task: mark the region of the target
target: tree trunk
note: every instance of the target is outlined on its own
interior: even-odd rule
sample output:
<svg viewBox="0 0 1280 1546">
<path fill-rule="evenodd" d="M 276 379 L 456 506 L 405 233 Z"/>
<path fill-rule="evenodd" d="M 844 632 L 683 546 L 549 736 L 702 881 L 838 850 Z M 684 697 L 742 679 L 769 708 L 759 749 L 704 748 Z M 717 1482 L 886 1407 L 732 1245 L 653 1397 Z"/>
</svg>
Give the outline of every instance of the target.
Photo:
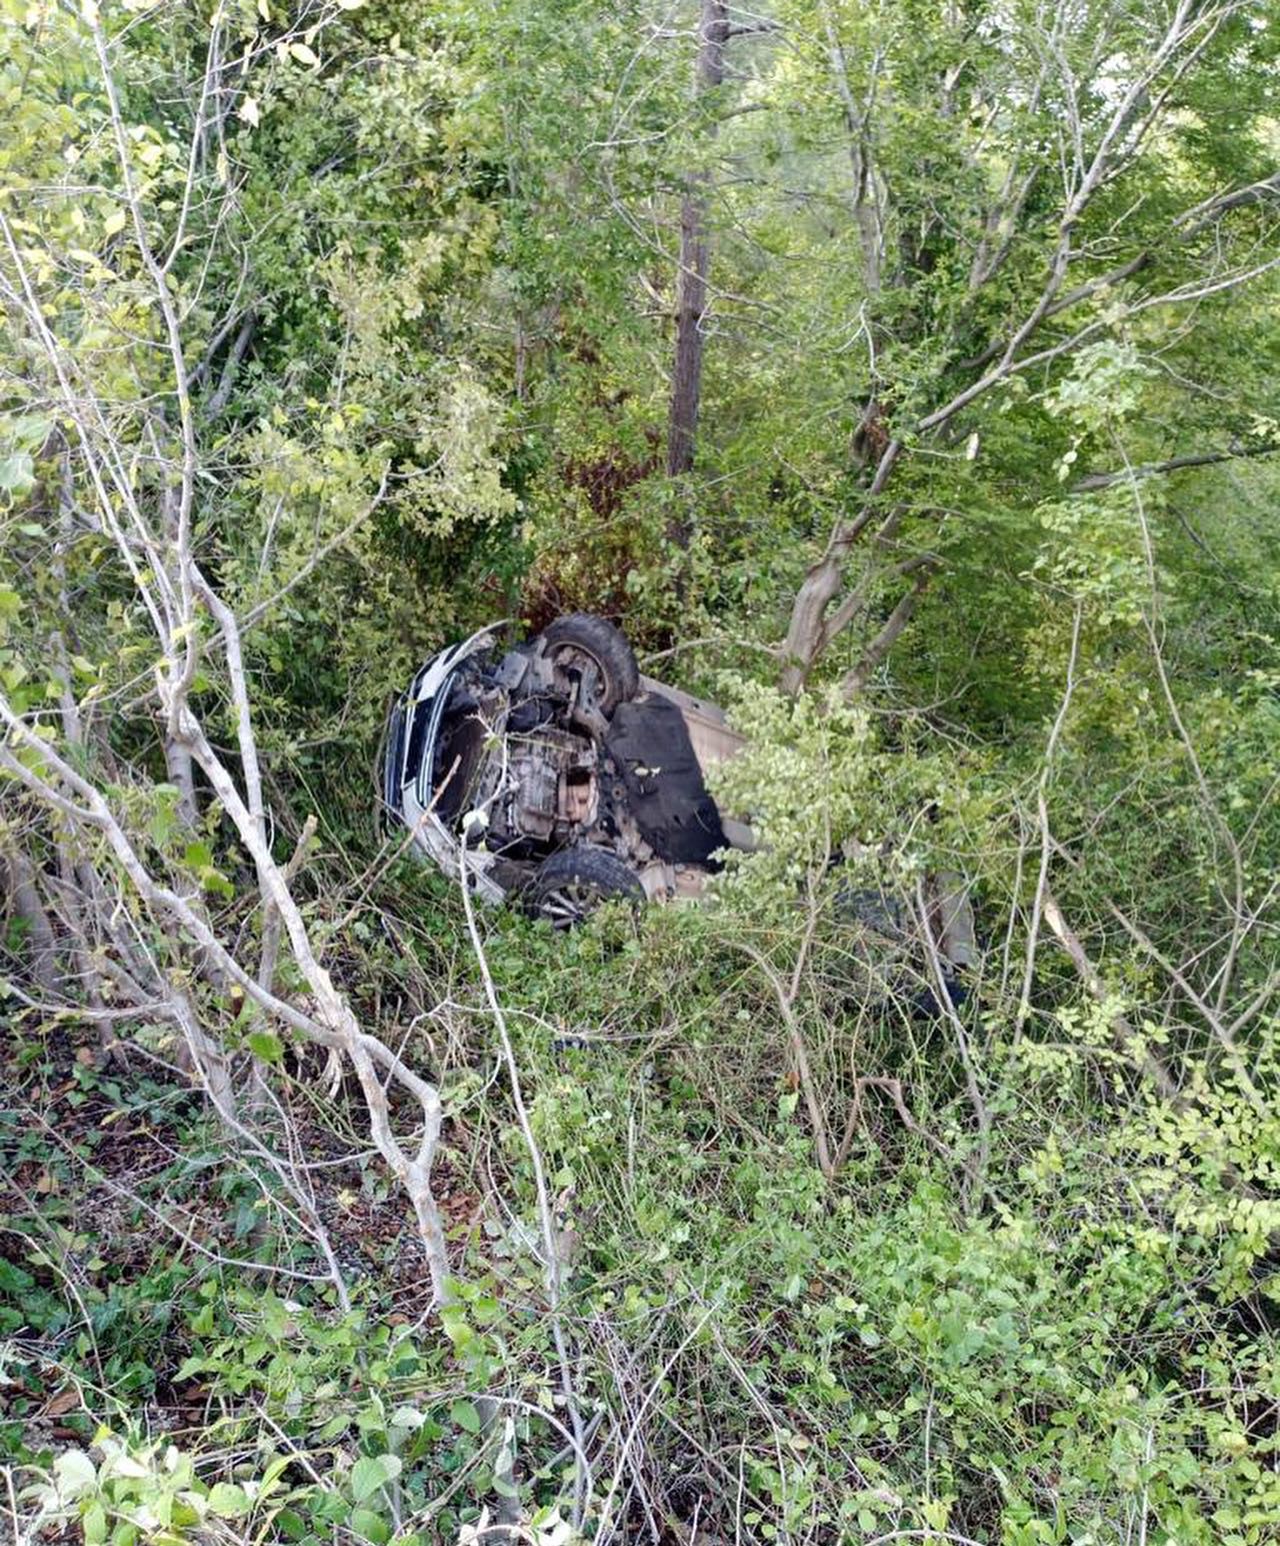
<svg viewBox="0 0 1280 1546">
<path fill-rule="evenodd" d="M 845 564 L 853 548 L 868 529 L 877 512 L 877 500 L 883 492 L 903 447 L 897 439 L 889 441 L 882 451 L 863 506 L 854 518 L 837 523 L 823 555 L 807 572 L 794 597 L 784 652 L 780 684 L 784 692 L 793 697 L 805 687 L 811 670 L 831 640 L 857 614 L 854 607 L 842 607 L 839 628 L 829 625 L 827 614 L 844 581 Z M 902 511 L 891 509 L 875 534 L 875 540 L 884 541 L 896 531 Z"/>
<path fill-rule="evenodd" d="M 704 167 L 687 175 L 681 209 L 679 264 L 676 291 L 676 343 L 672 379 L 666 469 L 668 476 L 679 476 L 692 470 L 700 403 L 704 345 L 703 322 L 706 309 L 709 251 L 707 230 L 709 170 Z M 694 92 L 695 106 L 723 82 L 725 70 L 725 46 L 730 32 L 726 0 L 701 0 Z M 689 533 L 685 530 L 674 534 L 682 546 L 687 546 Z"/>
<path fill-rule="evenodd" d="M 174 807 L 177 818 L 184 831 L 194 832 L 198 825 L 200 812 L 195 785 L 194 768 L 190 749 L 171 736 L 166 736 L 164 740 L 164 752 L 169 782 L 178 790 L 178 797 Z"/>
<path fill-rule="evenodd" d="M 867 132 L 875 86 L 869 90 L 867 103 L 860 108 L 851 86 L 845 52 L 829 5 L 824 3 L 820 9 L 828 46 L 828 56 L 833 80 L 840 102 L 846 128 L 852 176 L 850 204 L 858 229 L 863 255 L 863 281 L 868 294 L 874 295 L 880 288 L 882 234 L 880 202 Z"/>
<path fill-rule="evenodd" d="M 0 855 L 0 873 L 12 912 L 24 924 L 27 962 L 32 982 L 42 992 L 51 995 L 58 991 L 60 976 L 57 954 L 57 944 L 53 928 L 36 884 L 34 869 L 24 855 L 15 848 Z"/>
</svg>

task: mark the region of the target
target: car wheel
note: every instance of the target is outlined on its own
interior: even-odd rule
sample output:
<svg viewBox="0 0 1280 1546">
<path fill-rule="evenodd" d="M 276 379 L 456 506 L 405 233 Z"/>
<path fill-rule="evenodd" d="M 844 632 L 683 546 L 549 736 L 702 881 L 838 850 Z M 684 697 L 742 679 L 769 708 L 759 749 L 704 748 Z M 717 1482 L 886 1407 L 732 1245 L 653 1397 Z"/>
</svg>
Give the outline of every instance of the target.
<svg viewBox="0 0 1280 1546">
<path fill-rule="evenodd" d="M 551 923 L 559 931 L 574 927 L 607 901 L 622 899 L 638 907 L 645 894 L 639 879 L 625 863 L 607 851 L 590 845 L 581 845 L 554 853 L 540 865 L 525 892 L 525 902 L 533 914 Z"/>
<path fill-rule="evenodd" d="M 633 650 L 622 632 L 604 619 L 591 614 L 579 613 L 555 619 L 539 636 L 545 657 L 559 670 L 580 672 L 587 679 L 587 691 L 603 714 L 608 717 L 619 704 L 635 697 L 639 690 L 639 669 Z"/>
</svg>

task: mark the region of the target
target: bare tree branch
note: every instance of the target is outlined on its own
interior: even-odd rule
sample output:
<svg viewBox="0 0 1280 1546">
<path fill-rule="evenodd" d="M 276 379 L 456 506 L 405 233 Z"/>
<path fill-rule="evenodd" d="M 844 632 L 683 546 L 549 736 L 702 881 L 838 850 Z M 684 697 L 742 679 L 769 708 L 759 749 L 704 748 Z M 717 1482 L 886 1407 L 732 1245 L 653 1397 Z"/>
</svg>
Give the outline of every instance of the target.
<svg viewBox="0 0 1280 1546">
<path fill-rule="evenodd" d="M 1280 445 L 1268 444 L 1251 447 L 1236 447 L 1226 451 L 1184 454 L 1158 462 L 1137 465 L 1131 468 L 1108 472 L 1095 472 L 1087 474 L 1072 486 L 1071 493 L 1082 493 L 1104 489 L 1136 479 L 1144 479 L 1188 469 L 1239 460 L 1273 455 L 1280 451 Z"/>
</svg>

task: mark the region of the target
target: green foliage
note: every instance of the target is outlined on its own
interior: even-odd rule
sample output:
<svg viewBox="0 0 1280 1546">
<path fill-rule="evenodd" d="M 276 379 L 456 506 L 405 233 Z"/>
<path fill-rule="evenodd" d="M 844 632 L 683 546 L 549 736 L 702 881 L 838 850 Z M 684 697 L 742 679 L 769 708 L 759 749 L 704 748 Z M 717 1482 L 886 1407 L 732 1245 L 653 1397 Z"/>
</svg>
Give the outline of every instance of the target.
<svg viewBox="0 0 1280 1546">
<path fill-rule="evenodd" d="M 178 1543 L 201 1540 L 221 1520 L 236 1529 L 250 1528 L 277 1541 L 304 1540 L 310 1532 L 346 1525 L 356 1538 L 382 1546 L 391 1538 L 392 1526 L 368 1502 L 399 1475 L 400 1461 L 391 1454 L 356 1459 L 342 1485 L 320 1487 L 290 1482 L 291 1455 L 267 1457 L 259 1474 L 210 1484 L 200 1479 L 192 1456 L 163 1441 L 144 1442 L 101 1430 L 93 1438 L 94 1459 L 82 1449 L 63 1450 L 43 1477 L 22 1487 L 17 1498 L 32 1508 L 32 1523 L 38 1529 L 78 1521 L 86 1546 L 132 1546 L 145 1540 Z M 398 1538 L 415 1544 L 422 1538 L 410 1532 Z"/>
<path fill-rule="evenodd" d="M 0 1271 L 0 1435 L 23 1524 L 96 1543 L 361 1540 L 380 1546 L 486 1539 L 514 1455 L 525 1530 L 543 1546 L 595 1539 L 868 1541 L 908 1534 L 1016 1545 L 1264 1546 L 1275 1537 L 1280 1156 L 1275 855 L 1280 852 L 1275 209 L 1275 20 L 1248 2 L 1198 12 L 1195 57 L 1156 60 L 1120 136 L 1126 152 L 1074 216 L 1061 193 L 1158 44 L 1159 8 L 791 0 L 735 22 L 724 84 L 693 94 L 694 9 L 501 0 L 492 5 L 71 4 L 0 0 L 0 688 L 34 736 L 0 784 L 4 1223 Z M 604 914 L 568 938 L 515 915 L 482 923 L 563 1256 L 554 1316 L 538 1178 L 455 895 L 380 833 L 372 774 L 387 700 L 439 644 L 503 615 L 518 629 L 578 606 L 617 616 L 663 675 L 724 702 L 749 744 L 712 782 L 759 844 L 728 859 L 703 905 Z M 172 520 L 187 405 L 194 434 L 193 553 L 213 591 L 245 621 L 246 675 L 277 852 L 319 818 L 294 886 L 326 970 L 365 1023 L 441 1085 L 447 1121 L 436 1176 L 456 1279 L 450 1304 L 428 1311 L 416 1239 L 368 1152 L 367 1114 L 135 892 L 77 788 L 42 808 L 16 779 L 57 754 L 119 813 L 161 885 L 190 902 L 256 979 L 270 925 L 221 800 L 199 779 L 192 820 L 154 686 L 163 651 L 192 651 L 191 700 L 223 747 L 239 712 L 207 612 L 166 636 L 145 539 Z M 124 939 L 268 1095 L 247 1124 L 289 1159 L 283 1175 L 241 1134 L 229 1143 L 173 1069 L 175 1025 L 120 975 Z M 696 472 L 664 476 L 678 220 L 692 194 L 704 202 L 711 280 Z M 834 529 L 868 516 L 831 600 L 850 616 L 798 698 L 774 687 L 791 603 Z M 977 911 L 976 963 L 944 1005 L 912 910 L 938 874 L 961 876 Z M 835 690 L 920 573 L 932 576 L 909 628 L 853 704 Z M 573 1430 L 564 1367 L 597 1474 L 578 1532 Z M 997 382 L 981 385 L 1042 303 L 1042 327 Z M 866 491 L 890 435 L 904 451 L 883 494 Z M 39 976 L 42 918 L 53 936 L 54 982 Z M 273 985 L 305 1004 L 289 958 Z M 839 1163 L 814 1163 L 823 1122 Z M 921 423 L 967 393 L 938 432 Z"/>
</svg>

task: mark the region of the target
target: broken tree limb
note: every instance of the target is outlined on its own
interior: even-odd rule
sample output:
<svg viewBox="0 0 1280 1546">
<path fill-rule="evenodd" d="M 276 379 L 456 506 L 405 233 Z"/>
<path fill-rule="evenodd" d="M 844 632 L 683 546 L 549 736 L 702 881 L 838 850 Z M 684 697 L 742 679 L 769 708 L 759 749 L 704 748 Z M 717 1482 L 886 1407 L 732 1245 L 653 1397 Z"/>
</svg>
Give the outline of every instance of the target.
<svg viewBox="0 0 1280 1546">
<path fill-rule="evenodd" d="M 1041 912 L 1042 917 L 1069 957 L 1089 995 L 1102 1006 L 1112 1006 L 1113 997 L 1077 935 L 1068 924 L 1052 891 L 1046 887 L 1043 892 Z M 1167 1101 L 1178 1101 L 1178 1089 L 1171 1076 L 1150 1049 L 1139 1045 L 1138 1033 L 1125 1015 L 1114 1007 L 1110 1019 L 1110 1027 L 1118 1048 L 1129 1060 L 1134 1061 Z"/>
<path fill-rule="evenodd" d="M 845 676 L 841 685 L 842 694 L 847 701 L 854 700 L 860 694 L 873 673 L 885 658 L 906 627 L 937 570 L 936 560 L 929 559 L 922 562 L 917 572 L 912 588 L 901 597 L 877 635 L 866 648 L 858 662 Z"/>
</svg>

